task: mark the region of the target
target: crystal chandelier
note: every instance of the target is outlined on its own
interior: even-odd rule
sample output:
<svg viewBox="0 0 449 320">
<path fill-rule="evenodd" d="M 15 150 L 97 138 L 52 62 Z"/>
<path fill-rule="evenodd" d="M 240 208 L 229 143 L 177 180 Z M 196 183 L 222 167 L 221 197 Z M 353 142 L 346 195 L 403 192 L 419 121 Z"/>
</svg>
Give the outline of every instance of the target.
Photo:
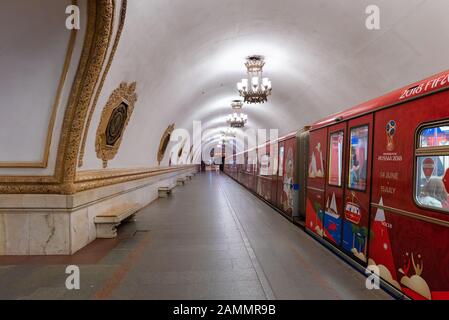
<svg viewBox="0 0 449 320">
<path fill-rule="evenodd" d="M 271 95 L 272 87 L 271 81 L 267 78 L 263 78 L 263 68 L 265 64 L 264 57 L 259 55 L 253 55 L 246 58 L 246 62 L 245 65 L 248 73 L 247 78 L 242 79 L 242 81 L 237 84 L 237 86 L 240 96 L 244 98 L 244 102 L 252 104 L 253 103 L 262 103 L 267 102 L 267 97 Z"/>
<path fill-rule="evenodd" d="M 234 113 L 229 115 L 228 116 L 227 121 L 232 128 L 240 128 L 244 127 L 248 119 L 246 114 L 242 113 Z"/>
<path fill-rule="evenodd" d="M 228 137 L 235 137 L 237 130 L 234 128 L 230 127 L 223 130 L 222 131 L 223 136 Z"/>
<path fill-rule="evenodd" d="M 243 106 L 243 102 L 240 100 L 236 100 L 232 101 L 231 106 L 234 111 L 233 113 L 229 114 L 226 121 L 232 128 L 240 128 L 244 127 L 248 119 L 247 115 L 242 112 L 241 111 L 241 110 Z"/>
</svg>

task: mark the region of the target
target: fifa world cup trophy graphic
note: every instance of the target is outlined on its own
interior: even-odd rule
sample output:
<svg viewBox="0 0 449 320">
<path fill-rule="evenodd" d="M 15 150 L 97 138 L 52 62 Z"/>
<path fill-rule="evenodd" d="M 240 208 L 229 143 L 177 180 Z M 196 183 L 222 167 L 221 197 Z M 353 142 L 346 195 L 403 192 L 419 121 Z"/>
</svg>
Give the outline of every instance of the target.
<svg viewBox="0 0 449 320">
<path fill-rule="evenodd" d="M 394 137 L 396 130 L 396 124 L 394 120 L 390 120 L 387 124 L 386 126 L 387 140 L 387 150 L 391 152 L 392 151 L 393 151 L 395 146 L 393 137 Z"/>
</svg>

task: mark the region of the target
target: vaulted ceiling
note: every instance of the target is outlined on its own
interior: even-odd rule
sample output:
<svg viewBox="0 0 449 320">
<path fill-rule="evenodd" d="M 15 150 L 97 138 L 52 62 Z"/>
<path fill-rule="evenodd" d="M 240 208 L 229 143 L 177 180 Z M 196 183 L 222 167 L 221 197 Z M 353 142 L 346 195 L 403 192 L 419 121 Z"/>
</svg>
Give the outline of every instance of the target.
<svg viewBox="0 0 449 320">
<path fill-rule="evenodd" d="M 95 137 L 102 110 L 112 92 L 122 82 L 137 82 L 138 100 L 117 155 L 109 164 L 111 168 L 130 168 L 154 166 L 162 133 L 169 124 L 192 131 L 192 121 L 201 121 L 205 135 L 214 139 L 205 139 L 205 143 L 214 144 L 221 129 L 227 127 L 225 117 L 230 111 L 230 101 L 238 97 L 236 83 L 245 74 L 244 59 L 249 54 L 263 54 L 266 58 L 265 74 L 273 81 L 273 93 L 267 104 L 244 106 L 249 118 L 247 128 L 278 129 L 280 134 L 286 134 L 323 117 L 448 68 L 449 5 L 447 0 L 375 0 L 380 9 L 380 30 L 368 30 L 365 26 L 366 15 L 365 8 L 374 2 L 370 0 L 286 0 L 280 1 L 258 0 L 129 0 L 127 4 L 125 23 L 119 42 L 93 112 L 89 130 L 84 133 L 86 142 L 82 170 L 102 168 L 102 162 L 95 154 Z M 59 22 L 44 18 L 41 23 L 49 27 L 41 31 L 54 40 L 41 43 L 11 41 L 17 47 L 0 49 L 0 62 L 2 66 L 21 66 L 23 56 L 12 54 L 24 46 L 31 46 L 41 53 L 30 58 L 30 65 L 44 69 L 31 71 L 49 75 L 41 82 L 18 82 L 22 87 L 20 92 L 1 85 L 0 96 L 4 97 L 0 111 L 2 150 L 16 147 L 5 136 L 6 128 L 17 126 L 16 113 L 7 108 L 16 96 L 20 104 L 21 118 L 29 108 L 37 120 L 29 119 L 23 125 L 48 121 L 48 107 L 42 108 L 42 118 L 34 110 L 39 107 L 21 100 L 20 95 L 45 92 L 46 84 L 54 86 L 59 71 L 49 74 L 52 64 L 44 64 L 41 57 L 56 55 L 54 46 L 65 49 L 67 45 L 67 34 L 53 27 Z M 40 8 L 55 12 L 63 9 L 60 1 L 40 1 Z M 8 29 L 4 22 L 9 16 L 2 9 L 0 18 L 2 39 Z M 121 1 L 116 0 L 114 30 L 118 31 Z M 73 59 L 77 62 L 84 33 L 80 30 Z M 17 69 L 25 80 L 30 73 L 29 68 Z M 28 1 L 11 1 L 8 6 L 24 6 Z M 47 105 L 50 100 L 32 99 L 37 104 Z M 22 27 L 16 22 L 16 28 L 10 29 L 18 35 Z M 79 1 L 83 12 L 87 10 L 86 1 Z M 56 62 L 61 66 L 62 53 L 58 53 Z M 16 151 L 12 153 L 18 157 L 27 158 Z M 0 161 L 13 160 L 4 155 Z M 2 84 L 6 75 L 0 74 Z M 64 11 L 58 15 L 65 19 Z M 21 130 L 13 131 L 20 136 Z"/>
</svg>

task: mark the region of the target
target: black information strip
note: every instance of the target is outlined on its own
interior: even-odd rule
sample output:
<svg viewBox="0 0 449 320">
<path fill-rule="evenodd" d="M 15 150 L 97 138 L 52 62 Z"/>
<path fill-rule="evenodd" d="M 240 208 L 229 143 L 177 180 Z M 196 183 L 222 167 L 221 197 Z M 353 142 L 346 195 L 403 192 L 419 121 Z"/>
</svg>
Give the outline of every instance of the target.
<svg viewBox="0 0 449 320">
<path fill-rule="evenodd" d="M 102 319 L 111 316 L 116 319 L 131 319 L 135 318 L 144 319 L 235 319 L 305 319 L 310 316 L 312 312 L 319 314 L 320 318 L 338 315 L 344 316 L 349 312 L 361 312 L 362 315 L 368 313 L 373 314 L 384 320 L 386 312 L 397 310 L 401 315 L 428 316 L 429 312 L 438 312 L 439 307 L 441 312 L 445 312 L 449 306 L 449 301 L 442 302 L 416 301 L 300 301 L 219 301 L 155 301 L 128 301 L 0 301 L 0 307 L 5 313 L 9 307 L 16 317 L 29 313 L 34 315 L 40 313 L 44 314 L 50 310 L 49 319 L 53 315 L 58 319 L 65 319 L 66 311 L 73 318 L 87 319 L 86 314 L 91 318 L 98 315 Z"/>
</svg>

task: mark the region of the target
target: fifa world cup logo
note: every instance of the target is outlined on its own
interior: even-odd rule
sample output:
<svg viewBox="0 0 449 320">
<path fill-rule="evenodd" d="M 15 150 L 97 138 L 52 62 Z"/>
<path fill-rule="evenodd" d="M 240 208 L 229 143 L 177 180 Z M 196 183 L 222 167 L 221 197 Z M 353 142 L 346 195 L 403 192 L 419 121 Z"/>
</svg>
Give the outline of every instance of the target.
<svg viewBox="0 0 449 320">
<path fill-rule="evenodd" d="M 395 146 L 393 137 L 394 137 L 396 130 L 396 124 L 394 120 L 390 120 L 387 124 L 386 126 L 387 140 L 387 150 L 391 152 L 392 151 L 393 151 Z"/>
</svg>

